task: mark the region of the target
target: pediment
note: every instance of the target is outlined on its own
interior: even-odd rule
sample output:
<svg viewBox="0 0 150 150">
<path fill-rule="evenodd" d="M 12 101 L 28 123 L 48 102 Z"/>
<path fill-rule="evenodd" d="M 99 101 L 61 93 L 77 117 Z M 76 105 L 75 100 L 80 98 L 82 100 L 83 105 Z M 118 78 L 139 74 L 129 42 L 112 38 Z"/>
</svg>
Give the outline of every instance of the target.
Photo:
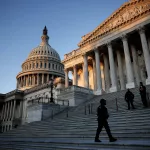
<svg viewBox="0 0 150 150">
<path fill-rule="evenodd" d="M 143 14 L 148 13 L 150 12 L 150 0 L 130 0 L 130 1 L 124 4 L 117 10 L 108 18 L 102 23 L 92 32 L 83 38 L 79 44 L 77 45 L 80 47 L 89 41 L 96 39 L 100 37 L 105 34 L 107 34 L 113 30 L 122 26 L 139 17 Z"/>
</svg>

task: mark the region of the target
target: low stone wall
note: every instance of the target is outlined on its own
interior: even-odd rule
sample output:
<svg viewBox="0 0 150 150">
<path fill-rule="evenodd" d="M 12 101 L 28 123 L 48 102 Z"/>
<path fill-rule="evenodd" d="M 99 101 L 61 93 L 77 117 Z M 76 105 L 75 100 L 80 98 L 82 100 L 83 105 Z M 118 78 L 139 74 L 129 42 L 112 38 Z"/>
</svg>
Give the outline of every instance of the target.
<svg viewBox="0 0 150 150">
<path fill-rule="evenodd" d="M 31 105 L 27 107 L 27 114 L 25 122 L 27 123 L 31 123 L 31 122 L 44 120 L 49 118 L 53 116 L 61 111 L 67 107 L 65 106 L 61 106 L 57 104 L 50 104 L 46 103 L 48 104 L 37 104 Z"/>
<path fill-rule="evenodd" d="M 92 90 L 85 88 L 77 86 L 70 86 L 70 87 L 63 89 L 57 91 L 57 97 L 58 99 L 62 99 L 67 101 L 68 99 L 69 103 L 69 106 L 77 106 L 85 101 L 87 101 L 93 94 L 93 90 Z"/>
</svg>

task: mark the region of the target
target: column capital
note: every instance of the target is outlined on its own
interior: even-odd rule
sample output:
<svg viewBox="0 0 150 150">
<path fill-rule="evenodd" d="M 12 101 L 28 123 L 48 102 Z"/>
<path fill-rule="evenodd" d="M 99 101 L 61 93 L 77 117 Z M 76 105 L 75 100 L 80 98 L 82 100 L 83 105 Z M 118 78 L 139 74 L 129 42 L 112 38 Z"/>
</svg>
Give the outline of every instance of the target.
<svg viewBox="0 0 150 150">
<path fill-rule="evenodd" d="M 69 69 L 67 67 L 66 69 L 65 67 L 64 72 L 68 73 Z"/>
<path fill-rule="evenodd" d="M 122 34 L 121 37 L 122 41 L 127 41 L 128 35 L 126 34 Z"/>
<path fill-rule="evenodd" d="M 104 44 L 108 47 L 111 47 L 112 46 L 112 42 L 110 41 L 108 41 Z"/>
<path fill-rule="evenodd" d="M 141 34 L 145 33 L 145 27 L 144 26 L 140 26 L 137 30 L 138 30 L 139 34 Z"/>
<path fill-rule="evenodd" d="M 74 66 L 73 64 L 73 68 L 77 68 L 77 67 L 76 63 Z"/>
</svg>

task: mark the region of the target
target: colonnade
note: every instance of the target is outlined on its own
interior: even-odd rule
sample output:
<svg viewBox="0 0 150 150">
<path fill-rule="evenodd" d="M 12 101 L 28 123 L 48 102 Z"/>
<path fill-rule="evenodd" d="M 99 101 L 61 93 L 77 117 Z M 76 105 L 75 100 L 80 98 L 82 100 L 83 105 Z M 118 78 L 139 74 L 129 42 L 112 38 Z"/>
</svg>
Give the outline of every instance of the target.
<svg viewBox="0 0 150 150">
<path fill-rule="evenodd" d="M 42 84 L 49 82 L 50 78 L 50 75 L 48 74 L 43 73 L 40 73 L 36 74 L 30 74 L 22 76 L 17 79 L 17 88 L 21 88 L 25 87 L 34 86 Z M 51 78 L 54 78 L 54 75 L 51 75 Z"/>
<path fill-rule="evenodd" d="M 94 48 L 93 51 L 95 58 L 93 61 L 93 76 L 96 76 L 92 79 L 94 79 L 94 89 L 97 91 L 102 92 L 102 86 L 101 71 L 100 67 L 101 57 L 100 57 L 102 53 L 101 51 L 101 47 L 103 46 L 104 47 L 105 45 L 106 51 L 104 52 L 103 50 L 103 56 L 104 68 L 105 68 L 104 72 L 106 88 L 109 92 L 113 92 L 119 90 L 118 87 L 118 79 L 119 76 L 120 86 L 120 90 L 123 90 L 127 88 L 133 88 L 137 85 L 138 85 L 141 80 L 140 74 L 139 71 L 140 69 L 137 62 L 137 51 L 135 45 L 136 44 L 130 43 L 128 38 L 128 34 L 124 34 L 118 39 L 122 42 L 123 51 L 119 49 L 113 49 L 113 45 L 114 41 L 108 41 L 103 45 L 99 45 L 101 46 Z M 145 27 L 139 27 L 136 32 L 138 32 L 140 38 L 145 64 L 147 75 L 146 84 L 150 84 L 150 50 L 148 44 L 150 45 L 150 40 L 147 40 L 145 32 Z M 89 88 L 88 66 L 88 53 L 90 56 L 91 52 L 91 49 L 89 54 L 88 52 L 83 54 L 83 65 L 84 85 L 85 88 Z M 73 73 L 74 86 L 75 85 L 77 85 L 77 72 L 76 67 L 77 69 L 78 64 L 77 64 L 72 67 Z M 125 62 L 126 74 L 126 82 L 124 78 L 124 73 L 121 55 L 122 52 L 123 52 Z M 65 68 L 65 87 L 68 87 L 68 73 L 69 69 Z M 116 69 L 115 61 L 117 61 L 118 66 Z M 116 71 L 118 68 L 118 78 L 117 76 Z M 134 61 L 131 60 L 131 54 L 133 60 Z M 116 60 L 114 56 L 114 54 L 116 56 Z M 136 79 L 136 84 L 134 79 L 134 78 Z M 131 53 L 130 55 L 130 48 L 131 49 Z"/>
<path fill-rule="evenodd" d="M 13 121 L 15 114 L 16 104 L 16 100 L 10 100 L 12 101 L 8 101 L 3 104 L 2 110 L 1 115 L 2 113 L 1 118 L 2 122 L 11 122 L 10 124 L 8 123 L 10 128 L 9 127 L 9 131 L 12 127 L 12 121 Z M 4 132 L 7 130 L 6 127 L 7 126 L 2 126 L 3 133 Z"/>
</svg>

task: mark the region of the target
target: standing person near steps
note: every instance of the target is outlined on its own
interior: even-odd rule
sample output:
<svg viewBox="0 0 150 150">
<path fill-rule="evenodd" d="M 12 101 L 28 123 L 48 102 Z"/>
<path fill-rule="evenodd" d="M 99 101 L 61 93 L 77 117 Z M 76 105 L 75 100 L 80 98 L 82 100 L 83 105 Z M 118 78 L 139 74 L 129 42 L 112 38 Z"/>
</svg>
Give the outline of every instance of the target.
<svg viewBox="0 0 150 150">
<path fill-rule="evenodd" d="M 140 82 L 140 88 L 139 89 L 141 97 L 144 107 L 148 107 L 148 105 L 146 97 L 146 87 L 142 84 L 144 83 Z"/>
<path fill-rule="evenodd" d="M 130 103 L 132 107 L 134 110 L 135 108 L 133 104 L 134 98 L 134 94 L 128 89 L 125 95 L 125 101 L 127 102 L 128 106 L 128 110 L 130 110 Z"/>
<path fill-rule="evenodd" d="M 109 141 L 111 142 L 115 142 L 117 139 L 113 137 L 110 130 L 109 125 L 107 121 L 107 120 L 109 116 L 107 109 L 105 106 L 106 104 L 106 100 L 102 99 L 101 98 L 100 103 L 101 105 L 97 108 L 97 112 L 98 120 L 97 118 L 98 122 L 98 126 L 95 138 L 95 142 L 101 142 L 99 139 L 99 135 L 103 127 L 105 127 L 107 133 L 109 137 Z"/>
</svg>

